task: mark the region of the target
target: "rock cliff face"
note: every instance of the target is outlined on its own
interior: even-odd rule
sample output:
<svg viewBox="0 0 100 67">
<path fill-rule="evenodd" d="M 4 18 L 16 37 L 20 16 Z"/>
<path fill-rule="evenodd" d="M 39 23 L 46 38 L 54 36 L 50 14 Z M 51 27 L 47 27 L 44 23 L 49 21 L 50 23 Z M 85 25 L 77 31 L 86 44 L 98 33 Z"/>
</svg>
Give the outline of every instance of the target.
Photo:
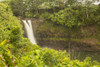
<svg viewBox="0 0 100 67">
<path fill-rule="evenodd" d="M 99 27 L 97 25 L 93 25 L 86 27 L 77 28 L 73 28 L 70 33 L 71 37 L 70 35 L 70 40 L 68 35 L 69 30 L 66 29 L 68 28 L 60 25 L 54 24 L 51 22 L 46 22 L 41 19 L 33 19 L 32 17 L 31 21 L 32 19 L 32 23 L 35 36 L 37 43 L 37 44 L 41 46 L 42 48 L 47 47 L 58 50 L 65 50 L 69 51 L 70 49 L 76 51 L 100 51 L 100 40 L 99 42 L 100 37 L 98 36 L 100 36 Z M 26 35 L 26 31 L 24 34 L 25 37 L 27 37 Z M 28 20 L 28 18 L 25 19 Z M 24 30 L 24 25 L 23 28 Z"/>
</svg>

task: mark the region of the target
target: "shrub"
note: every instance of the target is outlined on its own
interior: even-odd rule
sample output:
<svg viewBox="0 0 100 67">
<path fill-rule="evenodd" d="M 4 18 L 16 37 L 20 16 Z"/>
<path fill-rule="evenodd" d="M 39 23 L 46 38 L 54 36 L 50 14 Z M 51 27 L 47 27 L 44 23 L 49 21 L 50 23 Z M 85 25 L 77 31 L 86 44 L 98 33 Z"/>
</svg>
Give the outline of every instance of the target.
<svg viewBox="0 0 100 67">
<path fill-rule="evenodd" d="M 9 7 L 6 3 L 4 4 L 5 3 L 0 3 L 0 42 L 1 42 L 6 39 L 9 40 L 11 39 L 11 43 L 13 39 L 14 40 L 18 41 L 20 39 L 17 39 L 21 37 L 19 36 L 22 36 L 23 32 L 21 27 L 22 27 L 20 24 L 20 22 L 17 18 L 13 16 L 12 12 Z M 15 35 L 16 35 L 16 36 L 15 37 Z"/>
</svg>

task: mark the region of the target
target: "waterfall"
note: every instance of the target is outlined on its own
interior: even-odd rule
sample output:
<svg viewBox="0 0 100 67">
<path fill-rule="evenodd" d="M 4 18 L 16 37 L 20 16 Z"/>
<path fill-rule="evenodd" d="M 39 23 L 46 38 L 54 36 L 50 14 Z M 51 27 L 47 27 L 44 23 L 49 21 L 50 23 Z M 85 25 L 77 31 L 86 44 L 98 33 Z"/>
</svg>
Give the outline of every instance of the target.
<svg viewBox="0 0 100 67">
<path fill-rule="evenodd" d="M 31 20 L 25 21 L 27 20 L 22 20 L 24 24 L 27 35 L 27 36 L 32 43 L 35 44 L 36 44 L 36 43 L 33 30 L 31 22 Z"/>
</svg>

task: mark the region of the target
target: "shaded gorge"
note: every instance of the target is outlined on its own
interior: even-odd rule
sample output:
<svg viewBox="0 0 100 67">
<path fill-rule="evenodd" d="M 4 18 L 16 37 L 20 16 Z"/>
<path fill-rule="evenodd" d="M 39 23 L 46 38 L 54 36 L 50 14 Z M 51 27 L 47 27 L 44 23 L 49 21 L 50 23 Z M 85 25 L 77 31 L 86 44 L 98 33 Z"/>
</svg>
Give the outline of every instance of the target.
<svg viewBox="0 0 100 67">
<path fill-rule="evenodd" d="M 97 40 L 95 39 L 88 38 L 84 38 L 84 36 L 90 36 L 91 34 L 88 34 L 88 35 L 85 33 L 87 35 L 83 35 L 85 34 L 83 32 L 82 35 L 77 35 L 80 34 L 80 31 L 76 31 L 76 32 L 72 30 L 72 34 L 71 32 L 72 36 L 70 41 L 70 45 L 69 47 L 68 34 L 68 30 L 64 28 L 66 28 L 67 27 L 63 27 L 60 25 L 55 25 L 51 23 L 45 22 L 43 20 L 39 19 L 31 19 L 32 23 L 32 27 L 34 31 L 35 38 L 37 42 L 38 45 L 43 48 L 47 47 L 52 49 L 59 50 L 65 50 L 69 53 L 72 60 L 76 59 L 83 60 L 87 57 L 91 57 L 92 60 L 95 60 L 100 62 L 99 59 L 100 61 L 99 55 L 100 57 L 100 51 L 99 53 L 100 49 L 100 45 L 98 43 L 97 45 Z M 90 33 L 92 32 L 93 35 L 96 35 L 96 33 L 91 30 Z M 25 31 L 24 36 L 27 37 L 26 32 L 27 31 Z M 83 31 L 86 31 L 85 27 Z M 22 29 L 26 30 L 24 28 Z M 27 20 L 29 20 L 28 18 Z M 74 32 L 76 33 L 73 33 Z"/>
</svg>

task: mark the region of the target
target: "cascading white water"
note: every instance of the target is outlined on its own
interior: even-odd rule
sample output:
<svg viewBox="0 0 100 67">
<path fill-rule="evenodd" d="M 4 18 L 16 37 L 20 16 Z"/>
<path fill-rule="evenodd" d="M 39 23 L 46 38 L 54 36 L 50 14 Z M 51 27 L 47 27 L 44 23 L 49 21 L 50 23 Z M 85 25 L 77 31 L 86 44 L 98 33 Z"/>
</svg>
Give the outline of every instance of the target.
<svg viewBox="0 0 100 67">
<path fill-rule="evenodd" d="M 30 41 L 34 44 L 36 44 L 36 43 L 33 31 L 32 27 L 31 20 L 25 21 L 27 20 L 22 20 L 24 24 L 27 35 Z"/>
</svg>

